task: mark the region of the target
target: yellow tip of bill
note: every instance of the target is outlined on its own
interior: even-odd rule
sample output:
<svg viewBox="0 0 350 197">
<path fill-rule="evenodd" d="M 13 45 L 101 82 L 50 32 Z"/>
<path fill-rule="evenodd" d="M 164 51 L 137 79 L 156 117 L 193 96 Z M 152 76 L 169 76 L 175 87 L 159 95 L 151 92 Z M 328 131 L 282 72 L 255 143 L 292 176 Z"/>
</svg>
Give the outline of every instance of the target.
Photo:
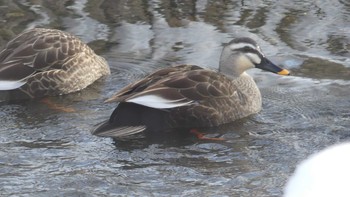
<svg viewBox="0 0 350 197">
<path fill-rule="evenodd" d="M 277 73 L 277 74 L 282 75 L 289 75 L 290 73 L 288 70 L 284 69 L 283 70 Z"/>
</svg>

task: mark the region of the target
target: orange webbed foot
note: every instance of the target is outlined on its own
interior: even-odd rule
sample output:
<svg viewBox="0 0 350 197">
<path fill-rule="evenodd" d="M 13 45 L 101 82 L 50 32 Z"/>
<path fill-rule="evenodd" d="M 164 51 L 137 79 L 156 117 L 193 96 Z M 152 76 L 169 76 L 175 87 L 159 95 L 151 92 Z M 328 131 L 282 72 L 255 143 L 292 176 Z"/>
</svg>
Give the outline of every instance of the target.
<svg viewBox="0 0 350 197">
<path fill-rule="evenodd" d="M 51 109 L 64 112 L 70 113 L 75 112 L 75 109 L 69 107 L 63 106 L 53 102 L 48 98 L 44 98 L 40 100 L 40 102 L 45 104 Z"/>
<path fill-rule="evenodd" d="M 203 133 L 202 133 L 196 129 L 191 129 L 190 132 L 191 133 L 195 135 L 198 139 L 203 140 L 210 140 L 219 141 L 223 141 L 226 139 L 222 138 L 217 138 L 205 137 Z"/>
</svg>

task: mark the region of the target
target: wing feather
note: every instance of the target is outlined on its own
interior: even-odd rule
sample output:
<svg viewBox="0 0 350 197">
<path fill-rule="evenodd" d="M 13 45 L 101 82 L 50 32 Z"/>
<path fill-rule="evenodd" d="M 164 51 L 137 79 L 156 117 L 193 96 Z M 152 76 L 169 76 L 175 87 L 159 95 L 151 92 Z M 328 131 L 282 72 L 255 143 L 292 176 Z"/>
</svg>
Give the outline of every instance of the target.
<svg viewBox="0 0 350 197">
<path fill-rule="evenodd" d="M 108 120 L 95 125 L 91 132 L 94 136 L 95 135 L 103 137 L 123 137 L 135 134 L 140 133 L 146 129 L 147 128 L 143 125 L 137 126 L 127 126 L 115 127 L 111 126 L 111 125 Z"/>
<path fill-rule="evenodd" d="M 10 41 L 0 53 L 0 90 L 16 89 L 24 84 L 26 79 L 36 73 L 53 69 L 63 69 L 55 65 L 61 65 L 67 59 L 75 55 L 77 50 L 81 50 L 82 45 L 80 40 L 74 36 L 62 31 L 48 29 L 34 28 L 22 33 Z"/>
<path fill-rule="evenodd" d="M 206 99 L 227 97 L 232 96 L 235 90 L 231 80 L 223 75 L 214 71 L 203 69 L 197 66 L 189 65 L 181 65 L 179 66 L 171 67 L 159 70 L 143 79 L 127 86 L 105 102 L 132 102 L 149 107 L 161 109 L 171 108 L 189 105 L 196 102 L 200 102 Z"/>
</svg>

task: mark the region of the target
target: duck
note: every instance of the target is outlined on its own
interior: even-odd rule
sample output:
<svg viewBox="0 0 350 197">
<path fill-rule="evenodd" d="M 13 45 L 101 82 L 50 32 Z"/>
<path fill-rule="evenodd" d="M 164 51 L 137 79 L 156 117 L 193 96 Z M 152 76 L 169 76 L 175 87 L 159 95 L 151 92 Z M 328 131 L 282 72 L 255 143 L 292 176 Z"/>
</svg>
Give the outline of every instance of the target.
<svg viewBox="0 0 350 197">
<path fill-rule="evenodd" d="M 232 40 L 223 47 L 220 58 L 218 71 L 208 69 L 195 65 L 186 64 L 182 65 L 172 66 L 160 69 L 142 79 L 128 85 L 105 101 L 106 102 L 115 102 L 119 103 L 111 115 L 109 119 L 102 122 L 94 126 L 90 132 L 94 135 L 104 137 L 121 138 L 140 133 L 142 132 L 147 135 L 156 135 L 168 132 L 217 126 L 235 121 L 259 112 L 262 107 L 262 101 L 261 94 L 254 80 L 245 70 L 253 68 L 257 68 L 281 75 L 289 75 L 289 71 L 278 66 L 273 63 L 264 55 L 256 41 L 248 37 L 240 37 Z"/>
<path fill-rule="evenodd" d="M 294 172 L 290 177 L 284 189 L 284 193 L 283 197 L 327 197 L 329 196 L 346 197 L 350 196 L 350 190 L 348 184 L 350 173 L 350 160 L 349 156 L 350 152 L 350 142 L 341 142 L 328 146 L 322 150 L 312 154 L 298 164 Z"/>
<path fill-rule="evenodd" d="M 106 60 L 102 57 L 98 55 L 86 44 L 77 37 L 67 32 L 55 29 L 41 28 L 32 28 L 21 33 L 7 43 L 0 53 L 0 93 L 5 91 L 17 96 L 19 95 L 24 98 L 36 98 L 40 97 L 61 95 L 79 91 L 85 88 L 101 77 L 110 74 L 110 69 Z"/>
</svg>

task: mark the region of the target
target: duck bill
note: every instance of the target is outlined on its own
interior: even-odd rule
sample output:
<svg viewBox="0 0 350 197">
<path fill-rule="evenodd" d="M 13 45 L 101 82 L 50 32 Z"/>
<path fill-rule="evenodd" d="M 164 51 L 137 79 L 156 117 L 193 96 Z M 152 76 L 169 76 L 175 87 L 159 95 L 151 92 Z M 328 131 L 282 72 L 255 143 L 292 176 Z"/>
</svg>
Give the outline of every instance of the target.
<svg viewBox="0 0 350 197">
<path fill-rule="evenodd" d="M 289 71 L 278 66 L 273 63 L 268 59 L 264 57 L 264 59 L 263 57 L 261 63 L 256 65 L 256 67 L 261 69 L 267 71 L 281 75 L 289 75 L 290 73 Z"/>
</svg>

